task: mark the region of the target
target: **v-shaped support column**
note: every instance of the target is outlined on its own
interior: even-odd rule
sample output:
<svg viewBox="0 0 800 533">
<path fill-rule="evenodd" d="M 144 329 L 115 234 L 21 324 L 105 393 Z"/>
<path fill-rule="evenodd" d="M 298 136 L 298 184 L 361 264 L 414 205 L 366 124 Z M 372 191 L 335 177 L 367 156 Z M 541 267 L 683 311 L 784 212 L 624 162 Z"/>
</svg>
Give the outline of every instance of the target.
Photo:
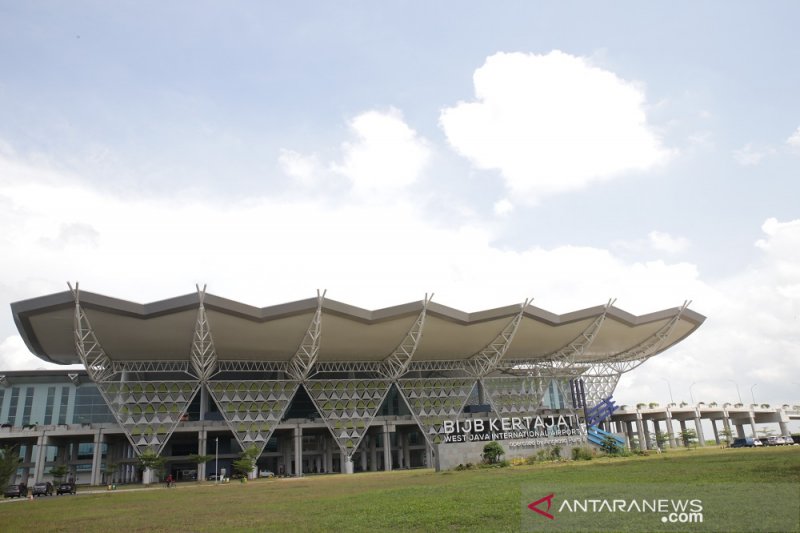
<svg viewBox="0 0 800 533">
<path fill-rule="evenodd" d="M 76 349 L 90 377 L 96 384 L 101 395 L 137 454 L 149 449 L 159 454 L 179 423 L 199 388 L 198 380 L 143 380 L 129 381 L 124 378 L 124 373 L 114 373 L 112 362 L 98 341 L 87 315 L 80 304 L 79 286 L 76 282 L 75 288 L 69 285 L 76 303 L 75 320 Z"/>
<path fill-rule="evenodd" d="M 347 458 L 351 459 L 368 430 L 371 423 L 389 392 L 392 382 L 386 379 L 351 379 L 337 380 L 311 380 L 304 383 L 305 388 L 338 445 Z"/>
<path fill-rule="evenodd" d="M 445 420 L 460 416 L 477 382 L 476 378 L 420 378 L 416 379 L 397 379 L 398 388 L 427 441 L 432 446 L 441 442 L 444 430 L 443 425 Z"/>
</svg>

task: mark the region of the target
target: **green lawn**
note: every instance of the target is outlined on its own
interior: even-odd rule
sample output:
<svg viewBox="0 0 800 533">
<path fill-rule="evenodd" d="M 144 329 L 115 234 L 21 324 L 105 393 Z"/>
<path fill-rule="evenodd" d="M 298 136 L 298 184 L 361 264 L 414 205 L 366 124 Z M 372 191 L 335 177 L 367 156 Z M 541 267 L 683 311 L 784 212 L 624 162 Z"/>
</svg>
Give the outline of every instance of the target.
<svg viewBox="0 0 800 533">
<path fill-rule="evenodd" d="M 712 481 L 724 483 L 800 483 L 800 446 L 769 449 L 717 449 L 670 452 L 660 455 L 579 462 L 551 463 L 496 469 L 438 473 L 428 470 L 368 473 L 349 475 L 312 476 L 300 479 L 273 479 L 216 486 L 210 483 L 180 484 L 174 489 L 157 488 L 145 491 L 120 490 L 95 494 L 44 498 L 33 501 L 0 504 L 0 531 L 255 531 L 403 531 L 408 530 L 431 531 L 454 530 L 487 531 L 516 531 L 520 529 L 520 503 L 522 487 L 541 484 L 544 491 L 549 484 L 606 483 L 643 484 L 656 482 L 689 485 Z"/>
</svg>

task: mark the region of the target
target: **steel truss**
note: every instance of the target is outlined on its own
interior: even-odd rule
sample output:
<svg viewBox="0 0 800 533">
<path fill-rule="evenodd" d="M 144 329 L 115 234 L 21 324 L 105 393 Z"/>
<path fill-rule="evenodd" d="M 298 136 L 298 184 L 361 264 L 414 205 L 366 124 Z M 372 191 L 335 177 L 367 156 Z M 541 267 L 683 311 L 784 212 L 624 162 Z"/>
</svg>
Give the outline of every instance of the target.
<svg viewBox="0 0 800 533">
<path fill-rule="evenodd" d="M 286 373 L 288 370 L 288 362 L 284 361 L 269 361 L 247 360 L 217 360 L 217 374 L 232 372 L 281 372 Z"/>
<path fill-rule="evenodd" d="M 74 327 L 74 334 L 76 350 L 92 381 L 101 382 L 110 379 L 113 374 L 111 359 L 107 355 L 100 344 L 92 328 L 88 317 L 80 304 L 79 285 L 77 281 L 73 290 L 71 283 L 67 283 L 75 302 Z"/>
<path fill-rule="evenodd" d="M 426 294 L 423 303 L 423 308 L 407 334 L 397 348 L 388 356 L 384 359 L 383 363 L 386 377 L 392 379 L 396 379 L 404 374 L 412 360 L 422 335 L 427 309 L 433 295 L 432 293 L 430 297 Z"/>
<path fill-rule="evenodd" d="M 194 379 L 178 381 L 129 381 L 126 377 L 129 372 L 154 373 L 175 372 L 188 372 L 188 365 L 184 362 L 162 362 L 140 361 L 112 362 L 99 342 L 86 313 L 80 304 L 79 285 L 76 281 L 75 288 L 68 284 L 76 304 L 74 324 L 74 330 L 76 350 L 92 381 L 96 383 L 98 390 L 138 456 L 148 449 L 160 454 L 200 387 L 200 383 Z"/>
<path fill-rule="evenodd" d="M 521 306 L 520 310 L 491 343 L 478 353 L 473 356 L 468 360 L 469 364 L 468 368 L 471 373 L 477 377 L 482 377 L 487 375 L 494 370 L 507 351 L 521 322 L 525 310 L 530 300 L 527 298 Z"/>
<path fill-rule="evenodd" d="M 216 370 L 217 362 L 217 357 L 213 340 L 204 305 L 204 300 L 206 289 L 206 284 L 201 291 L 199 285 L 196 285 L 198 294 L 199 306 L 195 326 L 190 359 L 194 372 L 197 377 L 202 383 L 206 383 Z"/>
<path fill-rule="evenodd" d="M 288 369 L 288 374 L 298 381 L 305 381 L 310 373 L 317 359 L 321 337 L 321 323 L 322 307 L 326 291 L 321 294 L 318 289 L 317 294 L 318 301 L 316 311 L 309 326 L 302 342 L 297 351 L 289 362 Z"/>
<path fill-rule="evenodd" d="M 615 373 L 606 375 L 585 375 L 581 378 L 584 383 L 584 390 L 585 402 L 587 406 L 592 407 L 596 405 L 613 394 L 621 374 Z"/>
<path fill-rule="evenodd" d="M 125 373 L 185 373 L 191 375 L 188 361 L 113 361 L 111 367 L 114 374 Z"/>
<path fill-rule="evenodd" d="M 569 379 L 564 379 L 565 372 L 570 379 L 581 375 L 575 361 L 582 356 L 586 350 L 593 342 L 601 329 L 607 315 L 616 300 L 610 298 L 601 315 L 596 318 L 585 330 L 569 343 L 551 355 L 548 359 L 540 364 L 540 369 L 555 383 L 562 400 L 568 404 L 568 409 L 576 415 L 576 407 L 572 402 L 572 397 Z"/>
</svg>

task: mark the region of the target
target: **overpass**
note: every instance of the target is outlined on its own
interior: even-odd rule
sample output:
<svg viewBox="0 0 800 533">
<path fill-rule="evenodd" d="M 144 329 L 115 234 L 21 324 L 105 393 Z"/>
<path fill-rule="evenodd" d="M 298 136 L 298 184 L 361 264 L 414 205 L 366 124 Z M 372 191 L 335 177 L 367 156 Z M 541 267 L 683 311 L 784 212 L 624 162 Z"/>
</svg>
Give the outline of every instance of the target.
<svg viewBox="0 0 800 533">
<path fill-rule="evenodd" d="M 606 431 L 617 433 L 624 436 L 628 447 L 636 440 L 642 449 L 655 449 L 664 434 L 671 448 L 677 446 L 674 422 L 679 424 L 678 437 L 691 423 L 696 433 L 699 445 L 704 447 L 706 440 L 702 424 L 703 420 L 709 421 L 715 442 L 720 445 L 726 434 L 733 438 L 745 438 L 749 430 L 751 436 L 758 437 L 757 424 L 773 424 L 780 435 L 790 435 L 788 423 L 793 420 L 800 420 L 800 405 L 785 405 L 775 408 L 767 405 L 719 404 L 712 402 L 708 404 L 702 403 L 692 406 L 685 404 L 670 404 L 664 408 L 654 404 L 639 404 L 634 408 L 623 405 L 600 425 Z"/>
</svg>

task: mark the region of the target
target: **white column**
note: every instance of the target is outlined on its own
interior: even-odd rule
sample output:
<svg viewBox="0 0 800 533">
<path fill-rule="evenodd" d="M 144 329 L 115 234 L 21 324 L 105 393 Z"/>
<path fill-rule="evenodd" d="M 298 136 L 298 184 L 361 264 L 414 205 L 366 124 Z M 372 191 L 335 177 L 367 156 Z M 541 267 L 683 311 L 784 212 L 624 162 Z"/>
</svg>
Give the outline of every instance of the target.
<svg viewBox="0 0 800 533">
<path fill-rule="evenodd" d="M 102 430 L 97 430 L 94 437 L 92 468 L 90 479 L 90 483 L 93 485 L 98 485 L 101 483 L 102 475 L 102 446 L 103 442 L 102 437 Z"/>
<path fill-rule="evenodd" d="M 383 429 L 383 446 L 384 468 L 385 471 L 392 471 L 391 441 L 391 433 L 392 427 L 388 424 L 384 424 Z"/>
<path fill-rule="evenodd" d="M 34 471 L 34 482 L 37 483 L 42 481 L 45 467 L 46 457 L 46 452 L 48 444 L 48 438 L 44 433 L 37 438 L 37 448 L 36 461 Z"/>
<path fill-rule="evenodd" d="M 410 434 L 406 431 L 402 433 L 403 453 L 403 467 L 407 469 L 410 468 Z"/>
<path fill-rule="evenodd" d="M 697 410 L 695 414 L 696 415 L 694 419 L 697 437 L 699 446 L 705 446 L 705 439 L 704 434 L 701 423 L 701 419 Z"/>
<path fill-rule="evenodd" d="M 207 449 L 207 431 L 204 427 L 199 430 L 198 435 L 198 455 L 206 455 Z M 197 465 L 197 477 L 198 481 L 205 480 L 206 476 L 206 462 Z M 201 409 L 201 420 L 202 418 L 202 407 Z"/>
<path fill-rule="evenodd" d="M 377 440 L 375 434 L 371 435 L 368 435 L 369 440 L 370 456 L 370 471 L 377 471 L 377 449 L 376 442 Z"/>
<path fill-rule="evenodd" d="M 293 432 L 294 442 L 294 476 L 297 477 L 302 476 L 302 427 L 298 425 L 294 428 Z"/>
</svg>

